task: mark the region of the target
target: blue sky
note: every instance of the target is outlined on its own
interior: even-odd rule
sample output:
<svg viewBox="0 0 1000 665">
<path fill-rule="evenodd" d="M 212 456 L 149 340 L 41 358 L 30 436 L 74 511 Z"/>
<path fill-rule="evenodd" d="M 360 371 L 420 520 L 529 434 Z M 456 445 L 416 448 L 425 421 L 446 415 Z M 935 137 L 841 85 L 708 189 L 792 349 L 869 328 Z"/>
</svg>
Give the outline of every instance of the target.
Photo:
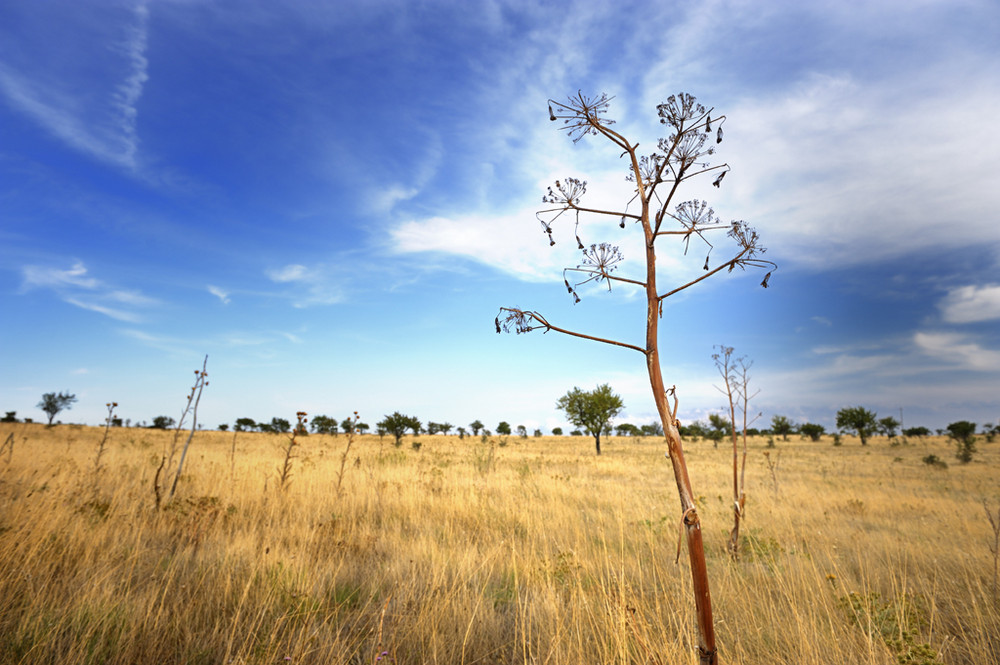
<svg viewBox="0 0 1000 665">
<path fill-rule="evenodd" d="M 355 409 L 372 425 L 392 410 L 452 425 L 507 422 L 545 430 L 565 424 L 554 403 L 567 389 L 609 383 L 626 401 L 625 421 L 651 423 L 655 413 L 640 353 L 553 335 L 495 335 L 493 319 L 502 305 L 536 309 L 559 325 L 642 343 L 645 303 L 627 290 L 584 289 L 576 306 L 562 286 L 562 268 L 579 263 L 570 227 L 557 228 L 552 249 L 534 217 L 547 186 L 570 175 L 588 180 L 588 203 L 615 206 L 629 195 L 618 150 L 591 137 L 575 144 L 548 119 L 546 102 L 580 91 L 615 95 L 609 115 L 630 139 L 652 147 L 660 134 L 655 105 L 683 90 L 728 117 L 718 158 L 733 168 L 719 190 L 696 182 L 678 199 L 706 198 L 724 220 L 743 219 L 756 227 L 778 268 L 765 291 L 754 273 L 721 276 L 667 301 L 660 335 L 665 379 L 679 388 L 681 421 L 703 419 L 723 404 L 711 353 L 721 343 L 752 360 L 756 411 L 832 426 L 837 409 L 858 404 L 933 429 L 962 418 L 985 424 L 1000 419 L 1000 132 L 993 117 L 1000 104 L 1000 7 L 993 1 L 857 2 L 356 2 L 180 0 L 13 2 L 0 6 L 0 408 L 38 419 L 41 393 L 68 389 L 80 399 L 63 421 L 100 423 L 108 400 L 134 422 L 180 413 L 195 370 L 207 353 L 209 380 L 199 415 L 207 427 L 244 417 L 293 419 L 296 411 L 345 417 Z M 641 268 L 616 223 L 585 222 L 586 242 L 623 242 L 626 275 Z M 660 245 L 661 286 L 681 278 L 703 260 Z"/>
</svg>

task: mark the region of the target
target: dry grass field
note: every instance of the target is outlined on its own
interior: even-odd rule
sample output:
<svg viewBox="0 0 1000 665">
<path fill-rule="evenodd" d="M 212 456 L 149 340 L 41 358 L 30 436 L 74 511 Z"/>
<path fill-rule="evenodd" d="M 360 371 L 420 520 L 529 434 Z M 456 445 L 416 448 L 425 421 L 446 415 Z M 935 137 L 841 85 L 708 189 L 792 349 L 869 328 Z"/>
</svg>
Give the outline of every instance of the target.
<svg viewBox="0 0 1000 665">
<path fill-rule="evenodd" d="M 482 441 L 451 436 L 406 437 L 400 449 L 374 436 L 357 437 L 343 468 L 341 493 L 336 492 L 346 436 L 303 436 L 287 487 L 278 486 L 285 436 L 223 432 L 196 433 L 176 497 L 155 512 L 152 479 L 171 432 L 114 428 L 99 473 L 93 463 L 102 428 L 4 424 L 0 436 L 15 443 L 0 454 L 0 663 L 358 663 L 695 664 L 695 632 L 686 555 L 676 564 L 679 504 L 661 441 L 610 438 L 597 458 L 590 438 L 551 437 Z M 892 447 L 881 437 L 865 448 L 848 436 L 841 447 L 793 439 L 768 449 L 764 440 L 753 441 L 747 468 L 748 504 L 740 562 L 731 561 L 724 549 L 731 518 L 731 452 L 704 442 L 687 442 L 692 481 L 702 507 L 721 662 L 842 664 L 939 663 L 994 665 L 1000 661 L 1000 602 L 993 587 L 993 533 L 982 502 L 1000 500 L 1000 444 L 983 444 L 971 465 L 957 464 L 952 445 L 938 437 Z M 921 461 L 932 452 L 950 464 L 942 470 Z"/>
</svg>

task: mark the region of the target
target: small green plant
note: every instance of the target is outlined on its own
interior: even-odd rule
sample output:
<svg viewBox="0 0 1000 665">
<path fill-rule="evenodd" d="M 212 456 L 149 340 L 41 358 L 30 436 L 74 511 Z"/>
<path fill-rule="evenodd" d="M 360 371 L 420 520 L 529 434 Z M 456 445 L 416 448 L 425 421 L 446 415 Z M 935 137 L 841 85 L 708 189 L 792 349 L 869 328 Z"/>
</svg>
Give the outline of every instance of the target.
<svg viewBox="0 0 1000 665">
<path fill-rule="evenodd" d="M 413 441 L 411 444 L 412 449 L 416 451 L 419 451 L 423 444 L 419 441 Z"/>
<path fill-rule="evenodd" d="M 905 595 L 900 598 L 883 600 L 878 592 L 872 592 L 863 595 L 853 592 L 840 598 L 839 603 L 849 617 L 870 637 L 878 637 L 895 656 L 899 665 L 942 665 L 936 652 L 929 643 L 918 641 L 921 633 L 927 626 L 926 613 L 919 598 Z"/>
<path fill-rule="evenodd" d="M 943 469 L 948 469 L 948 464 L 937 456 L 933 454 L 929 454 L 923 458 L 923 462 L 928 465 L 936 468 Z"/>
</svg>

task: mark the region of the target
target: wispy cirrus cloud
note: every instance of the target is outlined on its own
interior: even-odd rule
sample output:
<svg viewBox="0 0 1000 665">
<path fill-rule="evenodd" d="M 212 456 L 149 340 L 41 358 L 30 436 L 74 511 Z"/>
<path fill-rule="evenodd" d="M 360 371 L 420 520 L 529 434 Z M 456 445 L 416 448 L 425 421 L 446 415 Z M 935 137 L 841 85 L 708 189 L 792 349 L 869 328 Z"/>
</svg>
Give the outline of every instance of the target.
<svg viewBox="0 0 1000 665">
<path fill-rule="evenodd" d="M 137 128 L 138 104 L 149 77 L 147 51 L 149 9 L 145 0 L 139 0 L 124 18 L 115 11 L 101 16 L 106 20 L 81 23 L 93 27 L 92 32 L 74 33 L 72 40 L 62 39 L 57 48 L 48 49 L 51 39 L 38 39 L 37 33 L 22 44 L 17 64 L 0 61 L 0 94 L 13 107 L 69 146 L 101 160 L 129 170 L 136 170 L 139 140 Z M 64 74 L 63 69 L 88 73 L 86 81 Z M 30 49 L 44 43 L 48 53 L 35 55 Z M 47 27 L 33 24 L 34 30 L 45 31 Z M 18 43 L 16 35 L 8 35 L 4 38 Z"/>
<path fill-rule="evenodd" d="M 228 304 L 232 301 L 229 296 L 229 292 L 219 287 L 211 285 L 209 285 L 206 287 L 209 293 L 217 297 L 224 305 Z"/>
<path fill-rule="evenodd" d="M 294 308 L 302 308 L 314 305 L 328 305 L 342 302 L 345 296 L 336 269 L 325 265 L 315 266 L 310 268 L 300 264 L 290 264 L 264 271 L 268 278 L 275 283 L 288 285 L 288 289 L 281 295 L 292 300 Z"/>
<path fill-rule="evenodd" d="M 66 303 L 82 309 L 99 313 L 119 321 L 137 323 L 144 319 L 136 309 L 147 308 L 157 305 L 160 301 L 134 290 L 119 289 L 91 276 L 83 262 L 77 261 L 69 269 L 31 265 L 22 267 L 22 277 L 21 294 L 38 289 L 45 289 L 53 292 Z"/>
</svg>

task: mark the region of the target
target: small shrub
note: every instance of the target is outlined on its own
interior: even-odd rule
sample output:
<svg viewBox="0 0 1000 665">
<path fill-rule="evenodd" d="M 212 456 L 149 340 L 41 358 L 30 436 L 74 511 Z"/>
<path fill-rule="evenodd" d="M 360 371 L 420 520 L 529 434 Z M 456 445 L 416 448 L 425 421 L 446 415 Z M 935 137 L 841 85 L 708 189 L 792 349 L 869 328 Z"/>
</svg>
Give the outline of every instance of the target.
<svg viewBox="0 0 1000 665">
<path fill-rule="evenodd" d="M 928 465 L 936 468 L 943 469 L 947 469 L 948 467 L 947 463 L 943 460 L 933 454 L 929 454 L 923 458 L 923 462 Z"/>
<path fill-rule="evenodd" d="M 423 444 L 419 441 L 413 441 L 411 444 L 413 450 L 418 451 L 419 451 L 422 445 Z"/>
</svg>

